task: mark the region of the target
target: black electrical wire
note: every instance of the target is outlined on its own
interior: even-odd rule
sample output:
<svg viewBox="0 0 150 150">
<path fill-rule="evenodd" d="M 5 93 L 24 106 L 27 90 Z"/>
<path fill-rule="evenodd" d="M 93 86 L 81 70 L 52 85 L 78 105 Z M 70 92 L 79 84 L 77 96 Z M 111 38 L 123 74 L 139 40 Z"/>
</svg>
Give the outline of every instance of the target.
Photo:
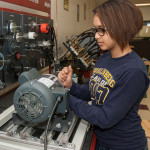
<svg viewBox="0 0 150 150">
<path fill-rule="evenodd" d="M 96 52 L 97 53 L 101 52 L 99 51 L 101 50 L 97 48 L 93 48 L 92 50 L 87 51 L 87 52 L 89 55 Z"/>
<path fill-rule="evenodd" d="M 49 128 L 50 122 L 54 113 L 56 108 L 58 104 L 62 99 L 61 96 L 58 96 L 58 97 L 52 111 L 49 117 L 47 125 L 45 132 L 44 145 L 44 150 L 47 150 L 47 133 Z"/>
<path fill-rule="evenodd" d="M 79 40 L 83 41 L 85 39 L 91 37 L 94 37 L 94 35 L 92 34 L 94 33 L 88 32 L 90 33 L 83 34 L 80 38 Z M 77 40 L 79 38 L 78 36 Z M 90 36 L 92 35 L 93 35 L 93 36 Z"/>
<path fill-rule="evenodd" d="M 94 36 L 90 36 L 89 39 L 90 37 L 89 43 L 88 41 L 86 45 L 85 43 L 85 46 L 89 44 L 90 43 L 96 42 L 94 41 L 96 40 Z"/>
<path fill-rule="evenodd" d="M 94 42 L 87 47 L 87 51 L 92 51 L 92 48 L 96 47 L 99 48 L 99 47 L 96 41 Z"/>
<path fill-rule="evenodd" d="M 81 41 L 85 38 L 93 36 L 91 37 L 95 37 L 96 36 L 92 33 L 94 32 L 88 32 L 92 30 L 90 29 L 86 31 L 77 36 L 76 37 L 74 40 L 74 41 L 78 40 L 78 41 L 82 40 Z"/>
<path fill-rule="evenodd" d="M 90 49 L 96 46 L 98 46 L 96 41 L 94 40 L 90 42 L 86 44 L 85 43 L 85 47 L 88 49 Z"/>
<path fill-rule="evenodd" d="M 76 37 L 83 36 L 81 35 L 88 33 L 86 32 L 90 33 L 88 32 L 92 30 L 90 29 L 87 30 L 83 32 L 79 35 Z M 92 32 L 91 32 L 92 34 L 94 33 Z"/>
<path fill-rule="evenodd" d="M 58 49 L 56 36 L 54 28 L 52 26 L 52 31 L 54 36 L 56 47 L 56 60 L 58 60 Z"/>
<path fill-rule="evenodd" d="M 91 58 L 92 56 L 98 54 L 98 52 L 92 52 L 94 53 L 90 53 Z"/>
<path fill-rule="evenodd" d="M 89 29 L 85 31 L 75 37 L 74 39 L 68 40 L 66 42 L 69 46 L 67 48 L 68 50 L 62 58 L 61 56 L 61 60 L 65 59 L 64 58 L 68 59 L 65 56 L 67 55 L 68 51 L 71 52 L 70 56 L 68 58 L 72 55 L 74 56 L 74 60 L 76 60 L 77 56 L 69 50 L 70 47 L 75 44 L 76 45 L 77 45 L 75 48 L 74 46 L 75 50 L 78 50 L 78 44 L 79 46 L 79 47 L 84 48 L 84 53 L 81 54 L 85 56 L 85 54 L 87 54 L 86 56 L 96 57 L 95 56 L 97 55 L 98 56 L 101 51 L 100 51 L 99 47 L 95 38 L 95 34 L 90 30 L 92 29 Z"/>
</svg>

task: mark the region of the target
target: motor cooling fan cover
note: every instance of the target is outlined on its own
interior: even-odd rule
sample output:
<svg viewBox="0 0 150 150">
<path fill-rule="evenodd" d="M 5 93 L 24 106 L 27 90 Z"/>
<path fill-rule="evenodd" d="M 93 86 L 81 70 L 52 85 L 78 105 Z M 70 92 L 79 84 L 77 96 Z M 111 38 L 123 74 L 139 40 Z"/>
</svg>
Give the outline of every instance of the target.
<svg viewBox="0 0 150 150">
<path fill-rule="evenodd" d="M 34 80 L 26 82 L 19 87 L 16 91 L 13 98 L 14 104 L 15 109 L 20 117 L 29 122 L 39 123 L 44 121 L 47 120 L 49 115 L 50 115 L 55 104 L 55 99 L 53 94 L 52 91 L 43 84 L 37 81 L 37 80 Z"/>
</svg>

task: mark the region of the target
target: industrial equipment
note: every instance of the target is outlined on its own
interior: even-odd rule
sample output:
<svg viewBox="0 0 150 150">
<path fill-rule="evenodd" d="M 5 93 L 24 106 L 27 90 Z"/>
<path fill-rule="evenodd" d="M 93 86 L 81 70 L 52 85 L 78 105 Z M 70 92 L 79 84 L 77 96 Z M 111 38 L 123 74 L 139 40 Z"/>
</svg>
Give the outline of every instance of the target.
<svg viewBox="0 0 150 150">
<path fill-rule="evenodd" d="M 93 67 L 95 65 L 95 61 L 97 60 L 100 55 L 100 49 L 97 43 L 97 42 L 94 37 L 96 36 L 91 32 L 91 29 L 90 29 L 88 30 L 87 30 L 73 38 L 69 39 L 65 42 L 63 43 L 64 45 L 67 49 L 68 50 L 61 59 L 61 61 L 65 61 L 70 60 L 72 59 L 75 63 L 76 61 L 76 67 L 77 67 L 83 70 L 86 70 Z"/>
<path fill-rule="evenodd" d="M 14 108 L 12 105 L 9 109 L 5 110 L 10 112 L 9 113 L 3 112 L 0 116 L 0 150 L 2 146 L 3 150 L 9 149 L 7 143 L 9 143 L 11 148 L 15 147 L 15 150 L 25 150 L 27 145 L 29 149 L 33 150 L 37 149 L 42 150 L 51 149 L 51 150 L 55 149 L 66 150 L 80 150 L 83 146 L 85 137 L 88 130 L 89 126 L 87 122 L 78 118 L 69 108 L 68 97 L 69 99 L 69 89 L 63 87 L 58 77 L 52 74 L 46 74 L 40 75 L 38 71 L 34 68 L 30 70 L 22 73 L 18 78 L 20 85 L 15 92 L 13 98 Z M 20 148 L 15 144 L 19 141 Z M 6 144 L 6 146 L 3 145 L 2 142 Z"/>
<path fill-rule="evenodd" d="M 63 87 L 57 76 L 50 74 L 52 65 L 54 64 L 54 54 L 57 53 L 57 45 L 55 33 L 53 26 L 53 20 L 51 20 L 50 7 L 50 0 L 38 1 L 40 0 L 24 0 L 20 1 L 12 0 L 0 0 L 0 15 L 0 150 L 43 150 L 47 148 L 47 150 L 81 150 L 83 146 L 87 132 L 89 128 L 89 124 L 85 121 L 79 118 L 70 110 L 68 102 L 69 90 Z M 52 49 L 56 46 L 56 52 Z"/>
<path fill-rule="evenodd" d="M 14 106 L 17 113 L 22 119 L 30 123 L 36 123 L 37 127 L 37 123 L 41 123 L 47 120 L 49 115 L 51 114 L 56 102 L 59 101 L 59 104 L 55 112 L 57 114 L 66 119 L 68 115 L 69 106 L 68 101 L 68 89 L 64 88 L 60 81 L 59 80 L 55 75 L 49 74 L 43 75 L 41 76 L 37 70 L 33 68 L 33 69 L 30 70 L 26 72 L 23 72 L 19 77 L 20 86 L 15 92 L 13 100 L 14 102 Z"/>
<path fill-rule="evenodd" d="M 47 17 L 37 16 L 18 11 L 13 11 L 5 9 L 0 10 L 0 77 L 5 86 L 6 87 L 17 81 L 20 74 L 24 71 L 26 71 L 32 68 L 35 68 L 39 70 L 48 66 L 51 66 L 54 61 L 54 58 L 53 53 L 54 55 L 53 47 L 55 46 L 55 42 L 54 40 L 55 34 L 53 26 L 53 20 L 52 20 Z"/>
</svg>

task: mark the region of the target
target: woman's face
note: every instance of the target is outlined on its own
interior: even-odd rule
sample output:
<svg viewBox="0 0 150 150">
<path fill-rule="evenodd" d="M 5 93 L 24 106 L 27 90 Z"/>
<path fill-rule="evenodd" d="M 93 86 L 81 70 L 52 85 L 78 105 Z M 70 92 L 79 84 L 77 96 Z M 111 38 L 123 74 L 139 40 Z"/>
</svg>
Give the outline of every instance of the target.
<svg viewBox="0 0 150 150">
<path fill-rule="evenodd" d="M 97 32 L 96 31 L 95 38 L 97 40 L 99 47 L 100 45 L 101 50 L 106 51 L 107 50 L 111 50 L 115 49 L 115 48 L 117 45 L 115 41 L 115 40 L 112 39 L 107 31 L 107 27 L 104 34 L 105 35 L 101 35 Z M 96 14 L 94 17 L 94 26 L 97 30 L 100 26 L 101 27 L 103 28 L 100 20 L 98 16 Z"/>
</svg>

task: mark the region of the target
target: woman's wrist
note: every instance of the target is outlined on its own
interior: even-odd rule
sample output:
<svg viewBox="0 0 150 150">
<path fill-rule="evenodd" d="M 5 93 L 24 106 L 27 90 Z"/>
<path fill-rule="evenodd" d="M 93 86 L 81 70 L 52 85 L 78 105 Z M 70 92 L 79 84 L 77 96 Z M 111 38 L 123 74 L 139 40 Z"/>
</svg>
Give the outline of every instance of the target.
<svg viewBox="0 0 150 150">
<path fill-rule="evenodd" d="M 71 83 L 65 86 L 65 87 L 70 89 L 72 86 L 72 80 Z"/>
</svg>

